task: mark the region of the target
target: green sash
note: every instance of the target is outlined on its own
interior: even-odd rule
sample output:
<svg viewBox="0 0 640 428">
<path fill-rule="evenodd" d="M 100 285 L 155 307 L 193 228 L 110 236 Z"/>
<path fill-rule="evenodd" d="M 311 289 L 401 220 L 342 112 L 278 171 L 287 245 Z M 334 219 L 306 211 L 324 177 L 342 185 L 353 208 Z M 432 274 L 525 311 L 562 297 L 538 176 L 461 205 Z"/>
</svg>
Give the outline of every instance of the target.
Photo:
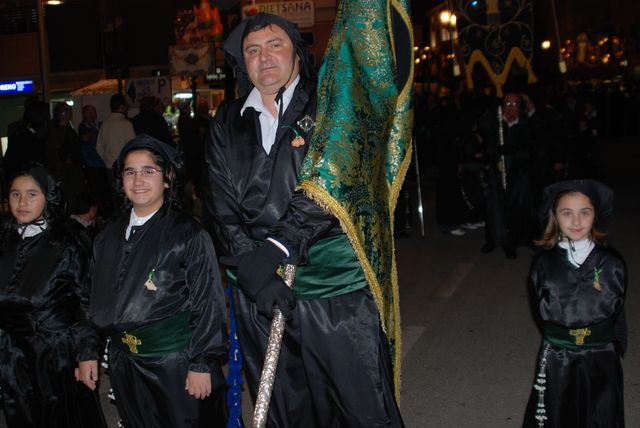
<svg viewBox="0 0 640 428">
<path fill-rule="evenodd" d="M 171 317 L 133 331 L 125 331 L 119 334 L 115 334 L 111 336 L 111 344 L 121 350 L 136 356 L 143 357 L 157 357 L 167 355 L 184 349 L 188 344 L 192 335 L 190 324 L 191 312 L 181 312 Z"/>
<path fill-rule="evenodd" d="M 349 293 L 367 287 L 367 282 L 360 264 L 345 234 L 322 239 L 315 243 L 309 250 L 309 264 L 302 266 L 298 266 L 292 288 L 297 298 L 303 300 L 321 299 L 333 297 Z M 226 269 L 227 276 L 233 283 L 237 282 L 235 269 Z"/>
<path fill-rule="evenodd" d="M 614 340 L 613 323 L 610 318 L 599 323 L 587 327 L 579 328 L 569 328 L 551 323 L 544 323 L 544 337 L 548 342 L 557 346 L 574 350 L 578 350 L 588 348 L 601 347 L 610 343 Z"/>
</svg>

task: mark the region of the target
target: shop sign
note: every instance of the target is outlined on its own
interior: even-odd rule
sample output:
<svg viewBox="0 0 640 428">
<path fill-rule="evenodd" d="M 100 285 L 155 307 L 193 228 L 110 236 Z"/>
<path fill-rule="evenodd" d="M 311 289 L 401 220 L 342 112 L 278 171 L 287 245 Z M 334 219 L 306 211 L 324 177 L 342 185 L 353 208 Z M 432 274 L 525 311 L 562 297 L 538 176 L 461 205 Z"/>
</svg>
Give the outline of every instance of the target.
<svg viewBox="0 0 640 428">
<path fill-rule="evenodd" d="M 169 54 L 172 74 L 178 74 L 183 76 L 194 75 L 205 75 L 210 69 L 211 55 L 210 50 L 208 45 L 205 44 L 194 47 L 190 46 L 169 46 Z"/>
<path fill-rule="evenodd" d="M 165 76 L 153 76 L 155 77 L 127 79 L 125 87 L 125 93 L 129 99 L 131 106 L 138 106 L 141 99 L 146 96 L 154 96 L 160 99 L 165 104 L 171 101 L 171 82 L 169 77 Z"/>
<path fill-rule="evenodd" d="M 221 67 L 216 67 L 215 72 L 216 73 L 208 73 L 205 77 L 205 81 L 208 83 L 212 83 L 222 81 L 226 78 L 226 75 L 224 71 Z"/>
<path fill-rule="evenodd" d="M 21 80 L 17 81 L 8 81 L 0 82 L 0 94 L 16 93 L 29 92 L 33 92 L 34 88 L 34 84 L 33 80 Z"/>
<path fill-rule="evenodd" d="M 313 27 L 315 23 L 315 8 L 313 0 L 303 0 L 299 1 L 289 1 L 269 2 L 247 5 L 242 8 L 243 19 L 254 15 L 260 12 L 268 13 L 280 16 L 296 24 L 301 28 Z"/>
</svg>

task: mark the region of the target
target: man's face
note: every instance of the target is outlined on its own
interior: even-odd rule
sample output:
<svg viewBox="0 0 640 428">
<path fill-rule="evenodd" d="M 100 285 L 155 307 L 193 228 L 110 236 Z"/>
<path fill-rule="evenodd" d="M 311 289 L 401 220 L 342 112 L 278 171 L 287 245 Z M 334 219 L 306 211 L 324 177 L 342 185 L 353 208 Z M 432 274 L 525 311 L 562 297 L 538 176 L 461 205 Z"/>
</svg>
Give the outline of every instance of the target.
<svg viewBox="0 0 640 428">
<path fill-rule="evenodd" d="M 503 104 L 503 113 L 505 118 L 510 122 L 515 121 L 518 117 L 520 113 L 520 101 L 519 97 L 515 94 L 508 94 L 504 97 Z"/>
<path fill-rule="evenodd" d="M 97 118 L 97 114 L 96 109 L 92 106 L 87 106 L 82 110 L 83 116 L 83 120 L 84 120 L 88 122 L 95 122 Z"/>
<path fill-rule="evenodd" d="M 295 54 L 292 42 L 286 32 L 279 26 L 273 24 L 248 34 L 243 42 L 243 54 L 249 78 L 256 88 L 263 94 L 276 94 L 281 87 L 286 85 L 297 77 L 299 73 L 299 60 Z"/>
</svg>

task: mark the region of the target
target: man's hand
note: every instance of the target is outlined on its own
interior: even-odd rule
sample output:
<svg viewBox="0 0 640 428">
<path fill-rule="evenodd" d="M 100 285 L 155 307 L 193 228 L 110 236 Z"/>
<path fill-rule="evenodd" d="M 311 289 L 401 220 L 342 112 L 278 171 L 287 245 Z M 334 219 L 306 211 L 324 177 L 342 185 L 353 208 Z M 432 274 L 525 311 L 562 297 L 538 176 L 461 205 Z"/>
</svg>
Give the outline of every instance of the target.
<svg viewBox="0 0 640 428">
<path fill-rule="evenodd" d="M 255 300 L 257 311 L 269 319 L 273 319 L 273 312 L 274 306 L 278 307 L 286 320 L 292 320 L 292 311 L 296 304 L 296 298 L 292 290 L 287 286 L 279 275 L 273 273 L 272 277 L 259 292 L 254 300 Z"/>
<path fill-rule="evenodd" d="M 272 278 L 276 271 L 279 265 L 286 256 L 284 252 L 274 244 L 267 240 L 261 247 L 247 253 L 231 257 L 223 257 L 219 260 L 224 264 L 237 267 L 237 279 L 238 285 L 250 299 L 256 301 L 257 296 Z"/>
<path fill-rule="evenodd" d="M 74 372 L 76 380 L 84 383 L 91 391 L 95 390 L 98 379 L 98 365 L 97 360 L 88 360 L 86 361 L 80 361 L 78 366 Z"/>
<path fill-rule="evenodd" d="M 205 373 L 190 371 L 188 371 L 185 386 L 185 390 L 187 390 L 189 394 L 193 396 L 197 399 L 204 399 L 210 395 L 212 390 L 211 379 L 210 373 Z"/>
</svg>

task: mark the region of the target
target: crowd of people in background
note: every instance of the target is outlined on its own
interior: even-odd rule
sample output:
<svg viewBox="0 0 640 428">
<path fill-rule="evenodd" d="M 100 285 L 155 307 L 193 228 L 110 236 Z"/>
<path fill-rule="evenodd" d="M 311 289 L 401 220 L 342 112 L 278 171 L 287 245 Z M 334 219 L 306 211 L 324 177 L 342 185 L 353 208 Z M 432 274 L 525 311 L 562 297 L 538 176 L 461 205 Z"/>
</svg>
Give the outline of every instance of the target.
<svg viewBox="0 0 640 428">
<path fill-rule="evenodd" d="M 601 150 L 603 138 L 639 134 L 637 113 L 640 109 L 637 88 L 627 87 L 620 82 L 606 84 L 593 83 L 556 88 L 552 86 L 530 85 L 522 91 L 506 92 L 501 99 L 494 95 L 492 88 L 461 89 L 456 91 L 440 91 L 441 96 L 425 93 L 416 96 L 414 132 L 421 170 L 435 170 L 435 194 L 436 220 L 441 232 L 462 237 L 467 231 L 484 227 L 486 239 L 481 251 L 490 252 L 501 246 L 508 258 L 517 258 L 516 247 L 530 244 L 541 231 L 535 213 L 544 187 L 563 179 L 589 178 L 600 179 L 602 174 Z"/>
<path fill-rule="evenodd" d="M 71 215 L 85 214 L 88 198 L 97 209 L 96 217 L 99 221 L 109 218 L 117 207 L 112 186 L 112 167 L 123 146 L 136 136 L 146 134 L 172 146 L 182 152 L 185 159 L 185 168 L 189 185 L 184 204 L 190 210 L 199 211 L 192 198 L 203 167 L 204 140 L 211 118 L 210 106 L 206 100 L 198 98 L 194 115 L 189 104 L 177 106 L 180 114 L 175 127 L 164 117 L 165 105 L 157 97 L 147 96 L 140 99 L 139 113 L 132 117 L 127 116 L 131 107 L 123 94 L 115 94 L 110 99 L 110 116 L 98 119 L 96 107 L 90 104 L 82 106 L 82 120 L 76 130 L 71 121 L 72 110 L 66 102 L 59 102 L 52 106 L 34 97 L 25 100 L 23 118 L 8 125 L 8 142 L 5 154 L 0 159 L 0 199 L 6 199 L 6 187 L 21 165 L 34 164 L 44 165 L 63 188 L 66 209 Z"/>
</svg>

